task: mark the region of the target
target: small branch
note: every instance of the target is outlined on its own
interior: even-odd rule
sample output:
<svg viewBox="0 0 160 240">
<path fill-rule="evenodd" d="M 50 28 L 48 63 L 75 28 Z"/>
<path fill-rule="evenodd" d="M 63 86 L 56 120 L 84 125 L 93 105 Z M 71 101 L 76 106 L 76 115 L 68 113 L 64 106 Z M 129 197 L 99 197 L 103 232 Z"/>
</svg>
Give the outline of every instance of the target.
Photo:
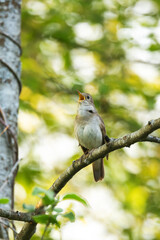
<svg viewBox="0 0 160 240">
<path fill-rule="evenodd" d="M 9 127 L 10 126 L 6 126 L 2 132 L 1 131 L 0 136 L 3 135 L 4 131 L 5 133 L 6 131 Z"/>
<path fill-rule="evenodd" d="M 33 236 L 36 231 L 36 229 L 37 223 L 33 223 L 29 224 L 31 223 L 26 223 L 22 229 L 19 234 L 17 234 L 16 240 L 30 240 L 32 236 Z"/>
<path fill-rule="evenodd" d="M 1 118 L 4 122 L 5 123 L 6 123 L 6 120 L 5 115 L 1 107 L 0 108 L 0 120 Z M 3 125 L 4 125 L 4 124 L 3 123 Z M 5 126 L 6 126 L 7 125 L 5 125 Z"/>
<path fill-rule="evenodd" d="M 6 227 L 11 229 L 15 234 L 16 232 L 16 236 L 17 234 L 16 229 L 12 227 L 6 222 L 1 219 L 0 218 L 0 223 Z"/>
<path fill-rule="evenodd" d="M 48 228 L 50 223 L 48 222 L 45 227 L 43 234 L 41 238 L 41 240 L 43 240 L 46 232 Z"/>
<path fill-rule="evenodd" d="M 11 210 L 5 210 L 0 208 L 0 217 L 6 218 L 10 220 L 14 220 L 18 221 L 29 222 L 34 223 L 34 220 L 32 218 L 32 214 L 30 213 L 25 213 L 17 211 L 16 212 Z"/>
<path fill-rule="evenodd" d="M 13 237 L 14 237 L 14 240 L 15 240 L 18 233 L 17 232 L 15 224 L 13 220 L 11 220 L 11 224 L 13 229 L 15 229 L 15 231 L 13 231 Z M 16 232 L 15 232 L 16 231 Z"/>
<path fill-rule="evenodd" d="M 155 62 L 151 62 L 140 60 L 136 60 L 134 61 L 130 61 L 134 63 L 139 63 L 143 64 L 152 65 L 158 67 L 160 67 L 160 64 Z"/>
<path fill-rule="evenodd" d="M 147 142 L 160 143 L 160 138 L 155 136 L 150 135 L 148 136 L 142 141 Z"/>
<path fill-rule="evenodd" d="M 143 139 L 146 139 L 148 135 L 149 134 L 159 128 L 160 128 L 160 118 L 155 120 L 149 121 L 147 125 L 136 131 L 130 134 L 129 134 L 117 139 L 111 139 L 111 141 L 94 150 L 89 152 L 87 155 L 83 155 L 80 159 L 77 160 L 61 174 L 61 175 L 53 184 L 50 189 L 57 193 L 61 190 L 72 177 L 81 169 L 87 166 L 99 158 L 103 158 L 104 157 L 109 153 L 115 150 L 125 147 L 129 147 L 133 144 L 137 142 L 146 141 Z M 151 142 L 151 137 L 148 138 Z M 152 138 L 152 139 L 156 139 L 154 138 Z"/>
</svg>

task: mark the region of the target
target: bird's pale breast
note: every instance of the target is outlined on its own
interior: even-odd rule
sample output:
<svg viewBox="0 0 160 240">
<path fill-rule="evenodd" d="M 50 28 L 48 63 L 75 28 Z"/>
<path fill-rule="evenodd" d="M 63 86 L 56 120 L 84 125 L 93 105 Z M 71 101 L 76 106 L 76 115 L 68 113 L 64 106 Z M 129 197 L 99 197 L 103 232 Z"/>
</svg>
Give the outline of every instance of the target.
<svg viewBox="0 0 160 240">
<path fill-rule="evenodd" d="M 99 119 L 95 117 L 89 121 L 82 124 L 78 124 L 76 127 L 76 133 L 78 140 L 80 144 L 81 145 L 88 149 L 92 149 L 98 147 L 102 145 L 102 133 L 99 124 Z"/>
</svg>

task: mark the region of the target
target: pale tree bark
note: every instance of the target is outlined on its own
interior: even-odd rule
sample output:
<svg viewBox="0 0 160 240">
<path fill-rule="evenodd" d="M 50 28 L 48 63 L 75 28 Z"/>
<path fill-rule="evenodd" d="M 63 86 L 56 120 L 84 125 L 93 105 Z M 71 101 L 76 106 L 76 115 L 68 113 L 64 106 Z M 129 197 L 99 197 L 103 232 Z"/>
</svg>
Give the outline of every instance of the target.
<svg viewBox="0 0 160 240">
<path fill-rule="evenodd" d="M 21 90 L 20 77 L 21 68 L 20 65 L 20 57 L 21 53 L 20 40 L 21 10 L 21 0 L 0 0 L 0 134 L 9 124 L 9 129 L 3 133 L 0 137 L 0 186 L 4 185 L 0 190 L 0 198 L 6 198 L 10 199 L 9 203 L 1 206 L 4 209 L 9 210 L 13 208 L 14 201 L 13 196 L 14 178 L 15 174 L 12 170 L 14 165 L 17 160 L 18 156 L 17 147 L 17 116 L 19 104 L 19 94 Z M 0 238 L 4 239 L 8 239 L 8 230 L 1 223 L 0 228 Z"/>
</svg>

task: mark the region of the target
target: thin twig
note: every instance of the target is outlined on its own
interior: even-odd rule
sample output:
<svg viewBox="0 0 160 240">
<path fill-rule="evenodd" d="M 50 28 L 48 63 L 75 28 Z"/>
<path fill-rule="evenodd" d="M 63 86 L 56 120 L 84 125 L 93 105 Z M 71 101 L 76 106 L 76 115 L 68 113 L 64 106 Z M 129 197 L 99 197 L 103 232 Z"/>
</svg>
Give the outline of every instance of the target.
<svg viewBox="0 0 160 240">
<path fill-rule="evenodd" d="M 3 135 L 4 131 L 5 133 L 6 131 L 9 127 L 10 126 L 6 126 L 4 130 L 0 133 L 0 136 Z"/>
<path fill-rule="evenodd" d="M 18 234 L 15 228 L 11 227 L 8 223 L 8 222 L 3 221 L 1 217 L 0 219 L 0 223 L 9 228 L 15 233 L 16 233 L 16 236 Z"/>
<path fill-rule="evenodd" d="M 48 222 L 45 227 L 41 240 L 43 240 L 48 227 L 50 224 L 49 222 Z"/>
<path fill-rule="evenodd" d="M 160 67 L 160 64 L 155 62 L 151 62 L 140 60 L 135 60 L 130 62 L 137 63 L 145 64 L 152 65 L 158 67 Z"/>
<path fill-rule="evenodd" d="M 5 115 L 1 107 L 0 110 L 0 120 L 2 117 L 2 119 L 6 124 L 6 120 Z"/>
<path fill-rule="evenodd" d="M 147 142 L 160 143 L 160 138 L 155 136 L 149 135 L 142 141 Z"/>
<path fill-rule="evenodd" d="M 14 221 L 11 221 L 12 228 L 14 228 L 16 232 L 13 232 L 13 234 L 14 240 L 16 239 L 17 234 L 16 227 L 14 223 Z"/>
</svg>

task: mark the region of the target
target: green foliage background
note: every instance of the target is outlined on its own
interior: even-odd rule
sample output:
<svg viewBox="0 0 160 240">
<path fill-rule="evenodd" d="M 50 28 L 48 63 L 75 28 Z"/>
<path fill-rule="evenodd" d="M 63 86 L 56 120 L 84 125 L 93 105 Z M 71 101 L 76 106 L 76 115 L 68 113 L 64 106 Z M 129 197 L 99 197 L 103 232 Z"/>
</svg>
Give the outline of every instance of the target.
<svg viewBox="0 0 160 240">
<path fill-rule="evenodd" d="M 75 89 L 92 94 L 98 111 L 104 120 L 108 135 L 112 137 L 117 138 L 138 129 L 151 119 L 158 116 L 160 108 L 160 87 L 158 74 L 154 75 L 146 79 L 136 73 L 135 65 L 144 73 L 149 70 L 159 73 L 160 36 L 158 31 L 159 26 L 160 4 L 159 0 L 112 0 L 53 0 L 40 1 L 24 0 L 22 6 L 22 78 L 23 88 L 20 98 L 19 127 L 19 140 L 22 159 L 16 181 L 16 208 L 21 209 L 24 202 L 28 204 L 35 204 L 37 199 L 30 194 L 36 185 L 47 189 L 58 176 L 77 158 L 82 154 L 74 138 L 73 128 L 78 96 Z M 119 150 L 109 155 L 109 161 L 105 163 L 105 180 L 100 183 L 94 183 L 91 170 L 91 166 L 77 174 L 68 184 L 60 194 L 72 192 L 82 195 L 89 203 L 93 209 L 83 209 L 82 214 L 77 210 L 78 221 L 84 221 L 88 216 L 98 224 L 102 225 L 105 232 L 104 239 L 125 239 L 129 240 L 152 239 L 156 240 L 160 239 L 160 162 L 159 158 L 160 148 L 157 144 L 147 143 L 140 143 L 130 149 Z M 59 141 L 59 151 L 64 152 L 62 159 L 54 165 L 50 164 L 45 167 L 45 163 L 41 161 L 41 149 L 46 159 L 54 159 L 54 151 L 56 152 L 56 141 Z M 116 213 L 112 209 L 112 200 L 106 208 L 105 202 L 101 212 L 98 207 L 95 216 L 91 213 L 96 210 L 96 203 L 102 204 L 99 194 L 99 190 L 106 199 L 112 196 L 113 202 L 117 204 Z M 70 141 L 74 150 L 72 154 L 66 154 L 65 141 Z M 45 239 L 61 239 L 49 231 Z M 33 239 L 41 239 L 42 228 L 39 228 Z M 63 240 L 70 240 L 63 233 L 63 226 L 60 234 Z M 73 240 L 83 240 L 73 233 Z M 72 201 L 68 207 L 76 211 Z M 92 189 L 94 193 L 90 202 L 89 194 Z M 66 221 L 61 224 L 67 229 Z M 43 149 L 43 145 L 47 146 L 47 140 L 49 147 Z M 52 147 L 50 144 L 50 140 L 54 140 Z M 52 148 L 52 156 L 48 150 Z M 111 209 L 109 215 L 107 209 Z"/>
</svg>

